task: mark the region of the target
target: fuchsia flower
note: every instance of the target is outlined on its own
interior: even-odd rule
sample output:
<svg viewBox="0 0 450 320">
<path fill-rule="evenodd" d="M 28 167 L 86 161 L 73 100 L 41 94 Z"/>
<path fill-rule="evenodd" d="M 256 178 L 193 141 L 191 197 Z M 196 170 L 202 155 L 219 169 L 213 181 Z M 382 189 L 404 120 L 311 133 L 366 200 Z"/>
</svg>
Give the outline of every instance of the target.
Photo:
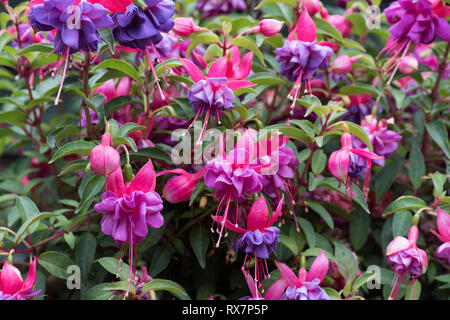
<svg viewBox="0 0 450 320">
<path fill-rule="evenodd" d="M 164 219 L 160 212 L 163 208 L 162 200 L 158 193 L 154 191 L 156 183 L 156 176 L 151 159 L 149 160 L 136 175 L 131 182 L 125 184 L 123 178 L 122 170 L 119 166 L 113 173 L 108 176 L 106 183 L 106 191 L 102 196 L 102 202 L 98 203 L 94 205 L 94 210 L 98 212 L 107 214 L 101 220 L 102 232 L 111 236 L 114 241 L 118 244 L 129 243 L 129 255 L 130 279 L 135 279 L 132 274 L 133 266 L 133 251 L 137 260 L 137 250 L 136 245 L 146 238 L 148 231 L 148 226 L 154 228 L 158 228 L 163 225 Z"/>
<path fill-rule="evenodd" d="M 242 268 L 244 269 L 248 256 L 254 256 L 255 262 L 255 272 L 254 276 L 256 282 L 262 285 L 261 281 L 267 278 L 269 273 L 266 260 L 269 258 L 270 253 L 275 251 L 276 245 L 279 241 L 279 236 L 280 230 L 273 226 L 281 212 L 284 196 L 279 202 L 275 211 L 270 219 L 268 217 L 268 208 L 264 196 L 260 196 L 253 204 L 247 218 L 247 229 L 242 228 L 230 222 L 226 217 L 212 216 L 213 220 L 230 230 L 242 234 L 236 241 L 233 246 L 238 249 L 243 249 L 246 253 L 244 264 Z M 247 275 L 249 272 L 249 268 L 247 265 Z M 262 259 L 265 265 L 260 264 Z"/>
<path fill-rule="evenodd" d="M 366 165 L 363 189 L 363 193 L 367 196 L 369 190 L 370 174 L 373 159 L 374 160 L 380 160 L 384 158 L 371 152 L 361 149 L 353 148 L 352 141 L 352 135 L 346 131 L 341 138 L 341 149 L 332 153 L 329 158 L 328 163 L 328 168 L 330 172 L 340 183 L 344 183 L 346 186 L 346 194 L 353 196 L 355 195 L 352 189 L 352 184 L 354 183 L 358 184 L 357 178 L 360 178 L 364 170 L 364 165 Z"/>
<path fill-rule="evenodd" d="M 167 183 L 163 190 L 163 197 L 169 202 L 174 204 L 177 203 L 189 201 L 191 197 L 192 193 L 200 180 L 204 178 L 205 169 L 203 169 L 194 174 L 191 174 L 182 169 L 178 169 L 163 171 L 158 173 L 158 176 L 169 173 L 174 173 L 179 175 L 173 176 Z"/>
<path fill-rule="evenodd" d="M 12 265 L 7 261 L 5 261 L 1 271 L 0 272 L 0 300 L 31 300 L 33 296 L 41 292 L 41 290 L 33 291 L 33 286 L 36 280 L 36 260 L 35 258 L 30 265 L 27 277 L 23 282 L 20 271 L 16 267 Z"/>
<path fill-rule="evenodd" d="M 411 226 L 407 239 L 401 236 L 396 237 L 390 242 L 386 248 L 386 256 L 391 268 L 396 272 L 393 281 L 393 286 L 389 298 L 395 300 L 400 286 L 404 278 L 408 274 L 412 274 L 413 283 L 418 277 L 426 272 L 428 265 L 428 261 L 426 253 L 424 250 L 417 248 L 416 244 L 418 235 L 418 230 L 417 226 Z"/>
<path fill-rule="evenodd" d="M 286 265 L 279 262 L 275 262 L 281 273 L 281 279 L 276 281 L 267 291 L 266 297 L 269 295 L 271 299 L 276 300 L 330 300 L 330 298 L 323 289 L 319 286 L 327 274 L 329 266 L 329 260 L 323 249 L 316 258 L 308 271 L 304 268 L 299 269 L 298 278 L 293 271 Z"/>
<path fill-rule="evenodd" d="M 437 209 L 437 226 L 439 233 L 434 230 L 429 230 L 436 236 L 444 243 L 437 248 L 436 252 L 436 256 L 445 260 L 447 260 L 447 263 L 450 264 L 450 215 L 439 207 Z"/>
<path fill-rule="evenodd" d="M 333 50 L 329 47 L 320 45 L 315 43 L 316 37 L 316 27 L 314 22 L 308 13 L 308 10 L 303 10 L 296 26 L 289 35 L 287 40 L 282 48 L 275 49 L 276 59 L 280 64 L 280 73 L 289 79 L 288 80 L 295 83 L 294 87 L 289 96 L 292 100 L 291 111 L 292 116 L 296 101 L 299 96 L 302 81 L 306 81 L 305 82 L 310 94 L 312 94 L 310 77 L 314 76 L 319 68 L 326 69 L 328 65 L 328 58 L 333 54 Z"/>
<path fill-rule="evenodd" d="M 112 138 L 110 133 L 105 133 L 102 137 L 102 143 L 93 148 L 90 154 L 90 163 L 92 170 L 96 173 L 100 175 L 107 176 L 118 168 L 120 167 L 120 156 L 116 149 L 111 146 L 111 138 Z"/>
<path fill-rule="evenodd" d="M 195 83 L 188 92 L 188 96 L 190 103 L 193 107 L 196 115 L 187 130 L 189 130 L 199 115 L 206 112 L 204 125 L 196 145 L 199 145 L 203 139 L 208 123 L 210 117 L 214 115 L 219 125 L 220 123 L 220 115 L 224 110 L 234 108 L 232 103 L 235 98 L 233 90 L 250 87 L 256 85 L 251 82 L 246 80 L 236 80 L 227 78 L 228 57 L 223 57 L 216 60 L 211 66 L 207 78 L 198 67 L 191 61 L 187 59 L 180 58 L 180 60 L 190 76 Z"/>
</svg>

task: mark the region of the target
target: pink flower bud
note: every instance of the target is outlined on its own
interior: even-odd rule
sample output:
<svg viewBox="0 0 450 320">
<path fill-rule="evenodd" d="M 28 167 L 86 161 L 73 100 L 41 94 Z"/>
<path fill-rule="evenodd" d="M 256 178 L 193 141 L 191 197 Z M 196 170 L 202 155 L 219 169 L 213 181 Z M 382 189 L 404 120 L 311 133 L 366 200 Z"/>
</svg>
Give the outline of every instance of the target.
<svg viewBox="0 0 450 320">
<path fill-rule="evenodd" d="M 352 26 L 350 22 L 346 17 L 339 15 L 327 15 L 325 19 L 328 22 L 332 25 L 341 33 L 343 37 L 345 37 L 349 36 L 351 32 Z"/>
<path fill-rule="evenodd" d="M 302 5 L 302 7 L 309 11 L 308 12 L 310 16 L 314 16 L 320 10 L 321 4 L 319 0 L 303 0 Z"/>
<path fill-rule="evenodd" d="M 115 171 L 120 165 L 120 156 L 118 152 L 114 148 L 110 146 L 111 142 L 111 136 L 109 133 L 105 133 L 102 137 L 102 143 L 93 148 L 90 154 L 90 163 L 92 170 L 96 173 L 100 175 L 107 176 L 111 173 Z"/>
<path fill-rule="evenodd" d="M 416 58 L 411 56 L 406 56 L 402 58 L 401 58 L 399 62 L 399 70 L 404 74 L 410 74 L 416 72 L 418 69 L 418 62 Z"/>
<path fill-rule="evenodd" d="M 200 29 L 197 25 L 196 27 L 192 17 L 186 18 L 184 17 L 174 18 L 174 26 L 172 30 L 179 36 L 184 37 L 188 37 L 193 33 L 197 33 Z"/>
<path fill-rule="evenodd" d="M 259 32 L 265 36 L 268 37 L 272 36 L 278 33 L 281 29 L 284 23 L 280 21 L 273 19 L 264 19 L 260 22 L 259 27 L 255 27 L 257 31 L 254 32 Z"/>
<path fill-rule="evenodd" d="M 180 175 L 172 177 L 167 183 L 163 190 L 163 196 L 168 202 L 173 203 L 177 203 L 189 201 L 194 190 L 199 180 L 203 178 L 204 173 L 204 169 L 194 174 L 191 174 L 181 169 L 177 169 L 159 173 L 160 174 L 169 173 L 171 172 L 175 173 L 179 173 Z"/>
<path fill-rule="evenodd" d="M 331 71 L 334 73 L 339 74 L 345 74 L 351 72 L 352 68 L 352 62 L 351 58 L 346 55 L 341 55 L 337 57 L 336 57 L 331 67 Z"/>
</svg>

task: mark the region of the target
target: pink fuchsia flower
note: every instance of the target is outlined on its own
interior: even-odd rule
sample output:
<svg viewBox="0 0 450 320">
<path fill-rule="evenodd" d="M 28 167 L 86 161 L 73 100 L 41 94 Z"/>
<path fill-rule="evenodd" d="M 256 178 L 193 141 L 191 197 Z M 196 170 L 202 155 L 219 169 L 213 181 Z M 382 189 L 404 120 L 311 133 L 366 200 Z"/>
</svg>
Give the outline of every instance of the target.
<svg viewBox="0 0 450 320">
<path fill-rule="evenodd" d="M 0 272 L 0 300 L 31 300 L 33 296 L 41 292 L 41 290 L 35 291 L 32 289 L 35 283 L 36 279 L 36 259 L 34 259 L 30 265 L 27 277 L 23 282 L 20 271 L 14 266 L 7 261 L 4 262 L 2 269 Z"/>
<path fill-rule="evenodd" d="M 284 43 L 283 47 L 275 50 L 276 55 L 276 59 L 280 64 L 280 73 L 290 81 L 295 83 L 294 87 L 288 97 L 292 99 L 291 110 L 291 116 L 294 110 L 296 101 L 299 96 L 302 81 L 305 81 L 310 94 L 312 94 L 310 77 L 314 76 L 318 69 L 326 69 L 328 66 L 328 58 L 333 54 L 333 50 L 329 47 L 316 44 L 316 27 L 314 22 L 309 15 L 307 10 L 303 10 L 295 27 L 288 36 L 288 40 Z"/>
<path fill-rule="evenodd" d="M 320 1 L 321 0 L 303 0 L 302 3 L 302 8 L 307 10 L 309 14 L 309 15 L 313 17 L 317 12 L 319 12 L 322 5 Z"/>
<path fill-rule="evenodd" d="M 374 160 L 380 160 L 383 158 L 371 152 L 361 149 L 353 148 L 352 141 L 352 137 L 350 133 L 346 132 L 341 136 L 341 149 L 333 152 L 330 156 L 328 162 L 328 168 L 330 172 L 339 182 L 346 185 L 346 193 L 352 197 L 355 195 L 352 189 L 352 185 L 354 182 L 358 184 L 357 180 L 361 175 L 360 171 L 365 167 L 365 172 L 363 189 L 363 193 L 367 196 L 369 190 L 370 174 L 373 159 Z"/>
<path fill-rule="evenodd" d="M 331 299 L 320 286 L 321 281 L 322 282 L 328 271 L 329 265 L 329 261 L 323 249 L 316 258 L 308 272 L 304 267 L 299 270 L 298 276 L 286 265 L 279 262 L 275 262 L 281 273 L 281 279 L 276 281 L 268 290 L 268 292 L 273 300 L 329 300 Z"/>
<path fill-rule="evenodd" d="M 396 272 L 393 281 L 393 286 L 389 298 L 395 300 L 400 286 L 405 276 L 409 274 L 411 275 L 414 282 L 418 277 L 426 272 L 428 265 L 428 261 L 426 253 L 424 250 L 417 248 L 416 244 L 418 235 L 418 230 L 417 226 L 412 226 L 409 231 L 408 238 L 400 236 L 395 237 L 388 245 L 386 248 L 386 256 L 390 266 Z"/>
<path fill-rule="evenodd" d="M 275 211 L 269 220 L 268 209 L 264 196 L 260 196 L 253 204 L 247 218 L 247 229 L 242 228 L 237 225 L 232 223 L 226 217 L 212 216 L 214 221 L 230 230 L 234 231 L 241 234 L 232 247 L 239 249 L 243 249 L 246 254 L 243 267 L 249 274 L 249 266 L 245 267 L 248 256 L 253 256 L 255 260 L 255 266 L 254 277 L 256 282 L 261 286 L 261 281 L 267 278 L 269 273 L 266 261 L 269 257 L 270 253 L 275 251 L 276 245 L 279 241 L 279 235 L 280 231 L 277 227 L 273 226 L 281 212 L 284 196 L 280 201 Z M 251 262 L 249 258 L 248 264 Z"/>
<path fill-rule="evenodd" d="M 436 236 L 444 243 L 437 248 L 436 252 L 436 256 L 445 260 L 447 260 L 447 263 L 450 264 L 450 215 L 446 212 L 438 207 L 437 212 L 437 225 L 438 233 L 434 230 L 429 230 Z"/>
<path fill-rule="evenodd" d="M 201 29 L 200 27 L 196 26 L 192 17 L 187 18 L 185 17 L 174 18 L 174 25 L 173 29 L 172 29 L 175 34 L 182 37 L 188 37 L 193 33 L 197 33 L 202 30 Z"/>
<path fill-rule="evenodd" d="M 134 279 L 133 272 L 133 253 L 137 260 L 137 250 L 136 245 L 146 238 L 148 231 L 148 226 L 154 228 L 158 228 L 163 225 L 164 219 L 160 212 L 163 208 L 163 203 L 161 198 L 158 193 L 154 191 L 156 183 L 156 175 L 151 160 L 149 160 L 129 183 L 124 183 L 122 171 L 120 167 L 107 177 L 106 186 L 106 192 L 102 194 L 102 202 L 98 203 L 94 205 L 94 211 L 107 214 L 101 220 L 102 233 L 110 235 L 114 241 L 122 246 L 125 243 L 129 243 L 129 257 L 130 279 Z"/>
<path fill-rule="evenodd" d="M 200 180 L 204 178 L 205 170 L 204 168 L 196 173 L 191 174 L 186 171 L 182 169 L 178 169 L 163 171 L 158 173 L 158 176 L 164 174 L 173 173 L 178 174 L 170 178 L 163 190 L 163 197 L 169 202 L 174 204 L 177 203 L 189 201 L 191 197 L 192 193 Z"/>
<path fill-rule="evenodd" d="M 190 103 L 193 107 L 196 115 L 187 130 L 188 131 L 200 114 L 206 113 L 205 120 L 201 133 L 196 145 L 199 145 L 203 139 L 208 123 L 210 117 L 213 116 L 220 125 L 220 115 L 223 111 L 234 107 L 232 103 L 235 98 L 233 90 L 250 87 L 256 85 L 251 82 L 246 80 L 235 80 L 227 78 L 228 57 L 223 57 L 216 60 L 211 66 L 207 78 L 198 67 L 191 60 L 180 58 L 180 60 L 190 76 L 195 83 L 188 92 L 188 96 Z"/>
<path fill-rule="evenodd" d="M 274 19 L 264 19 L 260 21 L 259 25 L 253 28 L 252 31 L 254 33 L 260 33 L 265 36 L 268 37 L 272 36 L 280 32 L 281 29 L 284 23 L 284 22 Z"/>
<path fill-rule="evenodd" d="M 390 158 L 393 152 L 397 149 L 398 145 L 398 141 L 402 139 L 401 135 L 391 130 L 387 130 L 387 125 L 391 121 L 388 119 L 382 119 L 378 120 L 376 116 L 372 115 L 368 115 L 361 121 L 360 125 L 366 132 L 372 144 L 374 152 L 376 155 L 384 157 L 380 160 L 373 160 L 374 165 L 384 166 L 385 159 Z M 362 148 L 366 147 L 364 143 L 359 139 L 357 138 L 353 140 L 353 145 L 357 148 Z"/>
<path fill-rule="evenodd" d="M 106 176 L 120 168 L 120 156 L 116 149 L 111 146 L 111 138 L 112 138 L 110 133 L 105 133 L 102 137 L 102 143 L 93 148 L 90 154 L 90 163 L 92 170 L 96 173 L 100 175 Z"/>
</svg>

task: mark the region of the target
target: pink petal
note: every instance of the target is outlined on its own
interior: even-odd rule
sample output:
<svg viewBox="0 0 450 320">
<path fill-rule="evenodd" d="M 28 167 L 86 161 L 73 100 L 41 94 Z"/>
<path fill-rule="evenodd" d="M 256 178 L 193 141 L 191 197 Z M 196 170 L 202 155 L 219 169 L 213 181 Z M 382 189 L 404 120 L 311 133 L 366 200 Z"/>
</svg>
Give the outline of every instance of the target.
<svg viewBox="0 0 450 320">
<path fill-rule="evenodd" d="M 125 192 L 125 186 L 121 167 L 119 166 L 114 172 L 108 175 L 106 183 L 106 189 L 107 191 L 111 191 L 115 193 L 117 197 L 122 197 Z"/>
<path fill-rule="evenodd" d="M 35 258 L 31 264 L 30 263 L 29 271 L 27 277 L 24 282 L 21 290 L 19 291 L 21 292 L 25 292 L 31 289 L 33 286 L 36 280 L 36 260 Z"/>
<path fill-rule="evenodd" d="M 180 58 L 180 60 L 185 68 L 187 72 L 190 76 L 194 82 L 198 82 L 201 80 L 205 80 L 206 78 L 205 76 L 199 68 L 190 60 L 182 58 Z"/>
<path fill-rule="evenodd" d="M 445 240 L 444 242 L 446 242 L 450 241 L 450 214 L 443 210 L 438 207 L 437 212 L 438 213 L 437 218 L 437 227 L 440 234 Z"/>
<path fill-rule="evenodd" d="M 278 204 L 276 209 L 271 218 L 266 225 L 266 227 L 269 227 L 273 225 L 276 221 L 281 212 L 283 204 L 284 198 L 284 194 L 283 194 L 281 199 Z"/>
<path fill-rule="evenodd" d="M 231 51 L 230 57 L 231 59 L 232 66 L 234 69 L 239 67 L 239 63 L 241 60 L 241 55 L 238 46 L 232 46 L 230 51 Z"/>
<path fill-rule="evenodd" d="M 360 149 L 351 149 L 350 152 L 351 152 L 358 155 L 363 157 L 367 159 L 374 160 L 380 160 L 384 158 L 382 157 L 381 157 L 369 151 L 364 150 Z"/>
<path fill-rule="evenodd" d="M 389 256 L 396 253 L 407 249 L 411 247 L 411 244 L 409 240 L 404 237 L 400 236 L 396 236 L 388 245 L 386 248 L 386 256 Z"/>
<path fill-rule="evenodd" d="M 227 58 L 226 56 L 218 59 L 212 64 L 208 72 L 208 78 L 225 77 L 226 77 L 227 65 Z"/>
<path fill-rule="evenodd" d="M 346 183 L 350 161 L 350 153 L 346 150 L 340 149 L 342 150 L 334 151 L 330 156 L 328 162 L 328 168 L 330 172 L 337 180 L 341 182 Z"/>
<path fill-rule="evenodd" d="M 245 54 L 237 71 L 235 71 L 235 75 L 236 79 L 243 79 L 249 76 L 251 70 L 253 57 L 254 56 L 252 52 L 247 52 L 249 53 Z"/>
<path fill-rule="evenodd" d="M 156 176 L 153 165 L 150 158 L 147 163 L 143 166 L 131 182 L 126 191 L 128 194 L 134 191 L 141 191 L 145 193 L 154 191 L 156 183 Z"/>
<path fill-rule="evenodd" d="M 306 280 L 308 282 L 315 280 L 313 279 L 319 279 L 321 283 L 327 273 L 329 266 L 329 261 L 327 256 L 323 250 L 322 250 L 316 258 L 313 263 L 307 275 Z"/>
<path fill-rule="evenodd" d="M 302 14 L 300 15 L 298 23 L 296 27 L 296 29 L 298 40 L 306 42 L 314 42 L 316 38 L 316 27 L 314 22 L 310 16 L 307 10 L 303 10 Z"/>
<path fill-rule="evenodd" d="M 19 270 L 7 261 L 5 261 L 2 270 L 0 274 L 0 285 L 2 289 L 3 293 L 10 294 L 14 294 L 20 291 L 23 285 L 23 283 L 20 272 Z"/>
<path fill-rule="evenodd" d="M 280 300 L 284 293 L 287 286 L 286 284 L 286 280 L 282 279 L 275 281 L 268 289 L 265 295 L 265 300 Z"/>
<path fill-rule="evenodd" d="M 247 230 L 240 227 L 236 226 L 227 219 L 225 222 L 225 226 L 226 228 L 235 232 L 240 233 L 242 234 L 247 232 Z M 213 217 L 212 215 L 212 219 L 218 223 L 219 225 L 222 223 L 223 219 L 223 217 L 214 215 Z"/>
<path fill-rule="evenodd" d="M 131 88 L 131 80 L 129 77 L 125 77 L 121 79 L 117 87 L 116 94 L 116 96 L 129 95 Z"/>
<path fill-rule="evenodd" d="M 253 204 L 251 208 L 250 212 L 247 218 L 247 229 L 252 231 L 258 229 L 262 232 L 265 227 L 266 223 L 268 219 L 268 208 L 265 199 L 263 195 L 261 195 Z"/>
<path fill-rule="evenodd" d="M 286 281 L 286 286 L 289 287 L 296 287 L 299 283 L 299 281 L 294 272 L 286 265 L 280 262 L 276 261 L 275 262 L 276 266 L 278 267 L 281 273 L 281 277 Z"/>
<path fill-rule="evenodd" d="M 247 273 L 243 268 L 242 270 L 248 286 L 253 298 L 262 298 L 262 296 L 260 292 L 258 291 L 257 286 L 257 285 L 254 280 L 250 273 Z"/>
<path fill-rule="evenodd" d="M 255 86 L 257 85 L 247 80 L 232 80 L 228 82 L 227 83 L 227 87 L 232 90 L 236 90 L 238 89 L 250 87 Z"/>
</svg>

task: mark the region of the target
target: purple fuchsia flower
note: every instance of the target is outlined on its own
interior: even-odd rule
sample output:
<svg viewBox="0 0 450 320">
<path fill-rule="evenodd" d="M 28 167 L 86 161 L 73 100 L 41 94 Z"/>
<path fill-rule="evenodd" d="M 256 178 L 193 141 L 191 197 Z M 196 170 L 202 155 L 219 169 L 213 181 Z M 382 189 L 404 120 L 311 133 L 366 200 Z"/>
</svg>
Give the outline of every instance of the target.
<svg viewBox="0 0 450 320">
<path fill-rule="evenodd" d="M 367 197 L 369 189 L 370 175 L 373 160 L 381 160 L 383 157 L 376 155 L 376 154 L 366 150 L 352 147 L 352 135 L 346 131 L 341 138 L 341 149 L 333 152 L 330 156 L 328 162 L 328 168 L 330 172 L 340 183 L 344 183 L 346 186 L 346 194 L 347 194 L 353 197 L 355 195 L 352 186 L 353 183 L 359 184 L 357 180 L 359 178 L 364 174 L 363 194 Z M 364 161 L 366 165 L 364 166 Z"/>
<path fill-rule="evenodd" d="M 365 130 L 368 135 L 373 147 L 374 153 L 378 155 L 384 157 L 380 160 L 373 160 L 373 164 L 381 166 L 384 166 L 386 159 L 391 157 L 393 152 L 397 149 L 398 145 L 398 141 L 402 139 L 401 135 L 391 130 L 387 130 L 387 124 L 391 121 L 388 119 L 382 119 L 378 120 L 375 115 L 367 115 L 361 122 L 361 127 Z M 353 144 L 355 148 L 363 148 L 367 146 L 359 139 L 357 138 L 353 140 Z"/>
<path fill-rule="evenodd" d="M 450 41 L 450 27 L 447 21 L 433 10 L 437 7 L 427 0 L 420 0 L 416 1 L 410 0 L 400 0 L 391 3 L 384 11 L 388 23 L 391 24 L 390 30 L 390 36 L 385 47 L 380 53 L 387 52 L 391 57 L 385 65 L 386 71 L 390 71 L 394 66 L 395 68 L 387 83 L 388 85 L 392 80 L 398 67 L 398 61 L 396 58 L 401 54 L 402 59 L 407 54 L 412 43 L 418 45 L 431 43 L 438 37 L 445 41 Z"/>
<path fill-rule="evenodd" d="M 370 114 L 373 107 L 375 103 L 371 98 L 371 94 L 355 94 L 349 96 L 350 101 L 349 105 L 346 105 L 347 112 L 342 116 L 343 120 L 349 121 L 354 123 L 359 124 L 365 116 Z"/>
<path fill-rule="evenodd" d="M 269 273 L 266 260 L 269 258 L 271 252 L 275 252 L 276 245 L 279 241 L 279 235 L 280 231 L 277 227 L 273 226 L 281 212 L 284 197 L 280 200 L 276 209 L 269 221 L 268 214 L 268 208 L 264 196 L 260 196 L 253 204 L 247 218 L 247 229 L 242 228 L 230 222 L 226 217 L 212 216 L 213 220 L 230 230 L 234 231 L 241 234 L 232 247 L 239 249 L 243 249 L 246 255 L 242 269 L 249 273 L 250 258 L 246 268 L 246 264 L 248 256 L 253 256 L 255 260 L 255 270 L 254 272 L 255 286 L 256 291 L 256 284 L 262 285 L 261 281 L 267 278 Z"/>
<path fill-rule="evenodd" d="M 446 212 L 438 207 L 437 212 L 437 223 L 438 233 L 434 230 L 429 230 L 436 236 L 444 243 L 437 248 L 436 252 L 436 256 L 445 260 L 450 264 L 450 215 Z"/>
<path fill-rule="evenodd" d="M 154 228 L 158 228 L 163 225 L 164 219 L 160 212 L 163 208 L 162 200 L 158 193 L 154 191 L 156 183 L 156 177 L 152 162 L 149 160 L 141 169 L 131 181 L 125 184 L 121 168 L 118 168 L 107 177 L 106 186 L 106 192 L 102 194 L 102 202 L 98 203 L 94 205 L 94 211 L 107 214 L 101 220 L 102 233 L 112 236 L 113 241 L 122 246 L 125 243 L 129 243 L 129 253 L 130 279 L 134 279 L 133 270 L 133 253 L 137 261 L 137 252 L 136 245 L 146 238 L 148 231 L 148 226 Z"/>
<path fill-rule="evenodd" d="M 35 42 L 34 33 L 32 27 L 27 23 L 20 23 L 18 27 L 19 32 L 18 37 L 19 38 L 20 36 L 21 48 L 24 48 L 34 43 Z M 13 34 L 17 31 L 16 27 L 11 27 L 7 29 L 8 33 Z M 14 39 L 11 44 L 11 46 L 16 48 L 20 46 L 19 45 L 16 39 Z"/>
<path fill-rule="evenodd" d="M 281 279 L 276 281 L 268 290 L 266 295 L 270 293 L 271 299 L 276 300 L 329 300 L 331 299 L 320 285 L 328 271 L 329 265 L 329 260 L 323 249 L 316 258 L 308 271 L 304 268 L 299 269 L 298 278 L 293 271 L 286 265 L 279 262 L 275 262 L 281 273 Z"/>
<path fill-rule="evenodd" d="M 313 20 L 309 15 L 307 10 L 303 10 L 295 29 L 289 34 L 288 39 L 282 47 L 275 50 L 276 55 L 276 59 L 281 65 L 280 73 L 290 81 L 295 83 L 294 87 L 289 96 L 293 101 L 291 105 L 291 114 L 292 116 L 296 101 L 299 96 L 302 81 L 305 81 L 310 94 L 312 94 L 310 78 L 314 76 L 319 68 L 326 69 L 328 65 L 328 58 L 333 54 L 333 50 L 329 47 L 315 44 L 316 34 L 316 27 Z"/>
<path fill-rule="evenodd" d="M 0 272 L 0 300 L 29 300 L 33 299 L 33 296 L 41 292 L 41 290 L 35 291 L 32 289 L 35 283 L 36 279 L 36 259 L 34 259 L 30 265 L 27 277 L 23 282 L 20 271 L 14 266 L 7 261 L 4 261 L 2 269 Z"/>
<path fill-rule="evenodd" d="M 206 18 L 208 18 L 219 15 L 231 13 L 237 11 L 246 11 L 246 2 L 243 0 L 199 0 L 196 7 L 204 14 Z"/>
<path fill-rule="evenodd" d="M 205 120 L 201 133 L 196 145 L 198 145 L 203 140 L 210 116 L 214 116 L 216 121 L 220 126 L 220 115 L 224 110 L 234 108 L 232 103 L 235 98 L 233 90 L 250 87 L 256 85 L 251 82 L 246 80 L 235 80 L 227 78 L 227 73 L 228 57 L 223 57 L 216 60 L 211 66 L 208 72 L 208 78 L 202 72 L 191 60 L 180 58 L 180 60 L 190 76 L 195 83 L 188 92 L 188 98 L 190 103 L 193 107 L 196 115 L 187 130 L 189 130 L 200 114 L 206 113 Z"/>
<path fill-rule="evenodd" d="M 36 29 L 43 31 L 50 31 L 57 28 L 54 44 L 54 52 L 62 54 L 64 58 L 57 63 L 55 77 L 62 70 L 62 81 L 56 98 L 55 105 L 58 104 L 61 91 L 68 65 L 70 55 L 80 50 L 88 52 L 95 52 L 98 48 L 98 43 L 102 41 L 97 29 L 102 28 L 106 28 L 112 26 L 113 22 L 107 9 L 100 4 L 93 4 L 86 1 L 82 1 L 78 3 L 74 0 L 45 0 L 42 4 L 38 4 L 32 7 L 28 17 L 31 25 Z M 65 60 L 64 69 L 62 66 Z"/>
<path fill-rule="evenodd" d="M 406 275 L 410 274 L 414 282 L 418 277 L 426 272 L 428 265 L 427 253 L 423 250 L 418 248 L 416 244 L 418 235 L 418 227 L 413 225 L 409 230 L 408 239 L 404 237 L 400 236 L 395 237 L 388 245 L 386 248 L 386 256 L 389 264 L 395 272 L 395 275 L 393 281 L 393 286 L 389 298 L 395 300 L 400 286 Z"/>
</svg>

